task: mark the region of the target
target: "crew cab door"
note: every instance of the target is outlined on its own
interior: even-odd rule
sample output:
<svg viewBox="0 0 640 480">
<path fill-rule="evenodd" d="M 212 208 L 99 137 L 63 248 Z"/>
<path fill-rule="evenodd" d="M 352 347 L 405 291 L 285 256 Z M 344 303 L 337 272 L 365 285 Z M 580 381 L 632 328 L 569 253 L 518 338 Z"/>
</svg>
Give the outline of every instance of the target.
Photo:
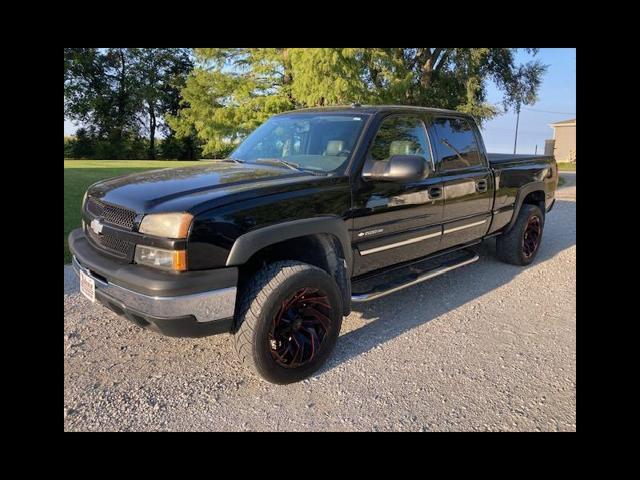
<svg viewBox="0 0 640 480">
<path fill-rule="evenodd" d="M 364 179 L 360 170 L 353 183 L 353 219 L 352 244 L 355 248 L 354 275 L 360 275 L 367 272 L 427 255 L 439 249 L 442 227 L 443 203 L 442 180 L 435 175 L 435 166 L 424 118 L 419 115 L 401 113 L 390 115 L 382 119 L 366 154 L 364 168 L 370 162 L 387 162 L 392 155 L 422 155 L 429 171 L 423 179 L 410 181 L 388 181 Z"/>
<path fill-rule="evenodd" d="M 442 240 L 440 244 L 440 250 L 477 240 L 486 234 L 491 222 L 491 210 L 493 201 L 494 185 L 493 176 L 488 163 L 480 134 L 472 120 L 463 117 L 449 116 L 442 115 L 432 117 L 431 130 L 437 159 L 436 164 L 437 174 L 443 183 L 444 203 Z"/>
</svg>

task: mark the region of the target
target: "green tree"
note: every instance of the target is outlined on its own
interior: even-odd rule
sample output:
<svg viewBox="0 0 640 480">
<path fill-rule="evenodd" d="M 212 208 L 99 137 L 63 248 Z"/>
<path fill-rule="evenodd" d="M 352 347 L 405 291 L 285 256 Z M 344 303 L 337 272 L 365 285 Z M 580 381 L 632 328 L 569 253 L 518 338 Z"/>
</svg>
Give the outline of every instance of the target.
<svg viewBox="0 0 640 480">
<path fill-rule="evenodd" d="M 472 114 L 481 122 L 500 113 L 499 107 L 486 103 L 486 89 L 489 80 L 493 81 L 504 94 L 503 103 L 505 107 L 519 98 L 524 105 L 535 102 L 536 94 L 546 67 L 537 60 L 519 66 L 514 59 L 517 49 L 491 48 L 458 49 L 454 48 L 397 48 L 375 49 L 296 49 L 292 51 L 294 81 L 292 91 L 295 98 L 307 105 L 318 105 L 355 102 L 377 104 L 388 103 L 425 106 L 452 109 Z M 537 49 L 527 49 L 533 55 L 537 54 Z"/>
<path fill-rule="evenodd" d="M 116 149 L 122 149 L 125 142 L 130 136 L 137 134 L 139 129 L 135 117 L 137 109 L 135 93 L 135 78 L 132 74 L 130 49 L 65 48 L 65 85 L 64 94 L 65 118 L 75 120 L 93 129 L 100 139 L 108 139 Z"/>
<path fill-rule="evenodd" d="M 95 145 L 91 135 L 85 128 L 79 128 L 76 132 L 73 140 L 72 147 L 70 154 L 70 158 L 87 158 L 91 156 L 95 149 Z"/>
<path fill-rule="evenodd" d="M 195 136 L 196 135 L 179 138 L 172 132 L 160 141 L 160 153 L 163 159 L 193 160 L 201 157 L 202 151 L 200 145 L 200 143 Z"/>
<path fill-rule="evenodd" d="M 64 110 L 65 118 L 77 121 L 88 127 L 95 136 L 101 152 L 115 158 L 127 158 L 133 155 L 139 156 L 141 149 L 147 152 L 146 156 L 152 158 L 156 157 L 156 137 L 159 129 L 166 134 L 170 133 L 164 122 L 164 114 L 175 113 L 180 106 L 179 99 L 187 75 L 193 66 L 190 51 L 186 49 L 157 49 L 123 48 L 98 49 L 92 48 L 65 48 L 64 63 Z M 142 136 L 148 136 L 149 142 L 142 142 Z"/>
<path fill-rule="evenodd" d="M 138 118 L 143 132 L 147 134 L 149 139 L 149 147 L 148 158 L 156 159 L 156 136 L 159 129 L 168 135 L 172 133 L 164 122 L 165 114 L 175 114 L 179 108 L 180 91 L 184 86 L 187 74 L 194 66 L 188 49 L 174 48 L 143 48 L 139 49 L 132 49 L 133 75 L 136 88 L 134 93 L 138 107 Z"/>
<path fill-rule="evenodd" d="M 452 109 L 472 114 L 480 122 L 501 113 L 499 106 L 487 104 L 486 89 L 489 81 L 493 81 L 504 94 L 503 103 L 505 108 L 512 104 L 529 104 L 535 101 L 537 90 L 546 67 L 536 60 L 520 66 L 515 60 L 516 49 L 388 48 L 359 49 L 355 48 L 295 49 L 196 49 L 196 66 L 189 76 L 182 92 L 184 108 L 166 120 L 180 135 L 195 133 L 204 143 L 204 153 L 211 153 L 223 145 L 241 138 L 272 114 L 296 108 L 342 104 L 357 102 L 365 104 L 407 104 Z M 534 55 L 538 52 L 534 49 L 527 49 Z"/>
<path fill-rule="evenodd" d="M 289 49 L 257 49 L 236 48 L 232 49 L 195 49 L 197 65 L 187 79 L 185 87 L 182 91 L 183 107 L 176 115 L 167 117 L 167 122 L 179 136 L 195 135 L 204 142 L 203 149 L 205 154 L 214 152 L 227 148 L 229 144 L 251 131 L 272 114 L 296 107 L 291 92 L 291 74 L 288 53 Z"/>
</svg>

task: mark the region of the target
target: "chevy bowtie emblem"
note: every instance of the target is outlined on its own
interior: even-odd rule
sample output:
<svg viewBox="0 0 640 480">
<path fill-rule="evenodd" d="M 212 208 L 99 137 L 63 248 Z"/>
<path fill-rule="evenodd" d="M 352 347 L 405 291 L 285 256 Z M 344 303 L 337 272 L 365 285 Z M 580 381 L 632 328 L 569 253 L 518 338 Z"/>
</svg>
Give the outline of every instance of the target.
<svg viewBox="0 0 640 480">
<path fill-rule="evenodd" d="M 102 231 L 103 227 L 103 226 L 98 219 L 93 219 L 91 222 L 90 226 L 93 231 L 94 231 L 96 235 L 100 235 Z"/>
</svg>

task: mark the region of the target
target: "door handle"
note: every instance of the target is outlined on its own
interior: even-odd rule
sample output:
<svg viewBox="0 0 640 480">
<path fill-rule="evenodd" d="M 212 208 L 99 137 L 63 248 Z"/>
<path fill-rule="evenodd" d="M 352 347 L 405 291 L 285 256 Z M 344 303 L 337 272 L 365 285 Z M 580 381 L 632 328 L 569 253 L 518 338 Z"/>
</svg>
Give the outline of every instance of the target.
<svg viewBox="0 0 640 480">
<path fill-rule="evenodd" d="M 431 187 L 428 191 L 429 196 L 431 199 L 440 198 L 442 195 L 442 188 L 440 187 Z"/>
<path fill-rule="evenodd" d="M 476 182 L 476 190 L 479 192 L 486 192 L 487 190 L 487 180 L 483 179 Z"/>
</svg>

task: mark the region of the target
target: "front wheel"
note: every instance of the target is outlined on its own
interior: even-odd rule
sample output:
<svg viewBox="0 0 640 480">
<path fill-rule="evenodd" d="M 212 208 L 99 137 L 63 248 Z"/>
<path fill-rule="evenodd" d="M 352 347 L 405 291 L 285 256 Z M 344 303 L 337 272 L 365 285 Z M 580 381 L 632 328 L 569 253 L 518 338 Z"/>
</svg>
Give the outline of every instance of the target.
<svg viewBox="0 0 640 480">
<path fill-rule="evenodd" d="M 518 216 L 515 223 L 509 232 L 498 237 L 496 245 L 497 253 L 498 258 L 505 262 L 522 266 L 530 264 L 533 261 L 539 250 L 544 226 L 544 215 L 540 208 L 536 205 L 524 204 L 520 209 Z"/>
<path fill-rule="evenodd" d="M 234 342 L 236 351 L 242 362 L 267 381 L 279 384 L 296 382 L 309 376 L 321 366 L 334 348 L 341 327 L 342 315 L 341 295 L 334 279 L 322 269 L 305 263 L 290 261 L 278 261 L 265 267 L 256 273 L 243 290 L 239 305 Z"/>
</svg>

